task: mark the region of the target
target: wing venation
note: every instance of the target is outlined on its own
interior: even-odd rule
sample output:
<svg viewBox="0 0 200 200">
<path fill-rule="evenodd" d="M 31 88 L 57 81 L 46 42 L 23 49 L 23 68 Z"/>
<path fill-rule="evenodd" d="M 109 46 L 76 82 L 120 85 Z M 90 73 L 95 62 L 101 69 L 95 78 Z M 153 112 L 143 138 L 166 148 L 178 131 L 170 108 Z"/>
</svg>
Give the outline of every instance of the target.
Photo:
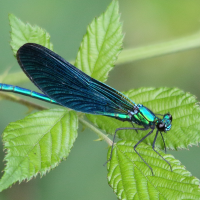
<svg viewBox="0 0 200 200">
<path fill-rule="evenodd" d="M 116 90 L 103 83 L 96 80 L 90 77 L 83 72 L 66 61 L 61 57 L 55 53 L 44 47 L 40 45 L 31 43 L 27 43 L 20 48 L 17 53 L 17 58 L 20 65 L 22 69 L 32 82 L 46 95 L 61 105 L 68 107 L 77 111 L 93 114 L 114 113 L 127 113 L 127 111 L 133 109 L 134 103 L 124 95 Z"/>
</svg>

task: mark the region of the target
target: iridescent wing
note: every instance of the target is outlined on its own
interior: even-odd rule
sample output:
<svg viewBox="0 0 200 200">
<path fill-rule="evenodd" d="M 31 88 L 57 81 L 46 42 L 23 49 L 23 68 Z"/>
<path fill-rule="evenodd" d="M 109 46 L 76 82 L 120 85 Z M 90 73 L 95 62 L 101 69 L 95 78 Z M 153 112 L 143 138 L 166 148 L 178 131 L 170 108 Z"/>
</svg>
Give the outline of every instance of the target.
<svg viewBox="0 0 200 200">
<path fill-rule="evenodd" d="M 61 105 L 72 109 L 78 111 L 86 113 L 95 114 L 99 114 L 103 115 L 105 113 L 127 114 L 128 110 L 133 110 L 134 103 L 123 94 L 105 84 L 90 77 L 83 72 L 66 61 L 61 57 L 55 53 L 44 47 L 37 44 L 32 43 L 28 43 L 19 48 L 17 55 L 18 62 L 25 73 L 34 84 L 46 95 Z"/>
</svg>

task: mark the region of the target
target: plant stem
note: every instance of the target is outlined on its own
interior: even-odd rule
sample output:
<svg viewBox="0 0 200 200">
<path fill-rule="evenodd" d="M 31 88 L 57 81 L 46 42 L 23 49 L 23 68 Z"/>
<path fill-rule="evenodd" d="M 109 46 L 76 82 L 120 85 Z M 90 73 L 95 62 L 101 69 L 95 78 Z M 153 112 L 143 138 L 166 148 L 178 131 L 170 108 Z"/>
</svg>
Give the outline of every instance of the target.
<svg viewBox="0 0 200 200">
<path fill-rule="evenodd" d="M 128 49 L 123 50 L 118 59 L 116 63 L 117 64 L 122 64 L 134 61 L 150 58 L 168 54 L 176 53 L 200 47 L 200 32 L 199 32 L 192 35 L 173 40 L 156 44 L 154 44 L 146 46 L 136 48 Z"/>
<path fill-rule="evenodd" d="M 0 92 L 0 97 L 2 97 L 4 99 L 11 101 L 16 102 L 25 106 L 32 109 L 41 110 L 45 110 L 49 108 L 42 106 L 41 106 L 37 104 L 31 102 L 23 99 L 12 94 L 9 94 L 4 92 Z M 78 117 L 80 122 L 84 125 L 86 126 L 95 132 L 101 139 L 106 141 L 109 146 L 112 146 L 112 140 L 109 139 L 105 134 L 88 122 L 82 118 L 82 116 Z"/>
<path fill-rule="evenodd" d="M 15 96 L 15 95 L 3 92 L 0 92 L 0 97 L 4 99 L 19 103 L 27 107 L 32 109 L 43 110 L 47 109 L 46 107 L 36 104 L 26 100 L 22 99 L 19 97 Z"/>
<path fill-rule="evenodd" d="M 82 124 L 86 126 L 92 130 L 98 135 L 100 139 L 105 140 L 109 146 L 112 146 L 112 142 L 113 144 L 112 140 L 109 139 L 111 138 L 109 138 L 103 133 L 98 129 L 91 124 L 84 120 L 85 119 L 79 118 L 79 120 Z"/>
<path fill-rule="evenodd" d="M 175 53 L 192 49 L 200 47 L 200 32 L 197 33 L 189 36 L 188 36 L 174 40 L 146 46 L 135 48 L 128 49 L 124 49 L 119 56 L 118 60 L 117 60 L 116 64 L 123 64 L 128 63 L 134 61 L 150 58 L 159 56 L 169 54 Z M 3 78 L 3 82 L 13 84 L 18 84 L 23 82 L 27 82 L 29 80 L 23 72 L 22 71 L 20 72 L 12 73 Z M 74 64 L 74 61 L 70 62 Z"/>
</svg>

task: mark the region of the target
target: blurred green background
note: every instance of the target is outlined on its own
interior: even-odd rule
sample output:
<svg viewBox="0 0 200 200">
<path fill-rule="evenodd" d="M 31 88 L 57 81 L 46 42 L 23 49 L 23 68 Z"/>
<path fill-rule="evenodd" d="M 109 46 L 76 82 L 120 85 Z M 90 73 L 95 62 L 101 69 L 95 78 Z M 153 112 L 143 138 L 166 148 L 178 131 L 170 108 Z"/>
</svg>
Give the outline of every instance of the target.
<svg viewBox="0 0 200 200">
<path fill-rule="evenodd" d="M 117 199 L 111 188 L 107 185 L 107 169 L 102 165 L 106 162 L 107 146 L 105 142 L 93 142 L 98 137 L 88 129 L 82 131 L 80 127 L 79 136 L 70 154 L 69 158 L 41 179 L 38 176 L 29 182 L 17 183 L 10 188 L 0 193 L 0 200 L 44 200 L 65 199 L 76 200 L 80 199 L 85 200 L 100 200 L 104 199 L 115 200 Z M 1 0 L 0 5 L 0 73 L 11 67 L 10 72 L 16 72 L 20 70 L 9 45 L 9 33 L 10 29 L 8 19 L 8 13 L 13 13 L 24 22 L 29 22 L 33 25 L 35 24 L 47 30 L 51 36 L 51 41 L 54 45 L 54 50 L 63 57 L 68 60 L 74 60 L 76 56 L 82 38 L 86 31 L 87 26 L 95 16 L 99 16 L 107 7 L 111 0 L 37 0 L 32 1 L 28 0 Z M 200 0 L 195 0 L 191 1 L 185 0 L 168 1 L 162 0 L 136 0 L 132 1 L 128 0 L 122 0 L 120 4 L 121 19 L 123 22 L 123 30 L 125 34 L 124 48 L 131 48 L 166 41 L 193 34 L 200 30 Z M 200 49 L 196 49 L 169 55 L 144 60 L 116 66 L 111 73 L 107 83 L 118 90 L 122 91 L 140 87 L 159 87 L 163 86 L 172 87 L 178 87 L 195 95 L 200 99 L 199 77 L 200 73 Z M 2 132 L 9 122 L 23 118 L 27 113 L 28 109 L 24 106 L 9 102 L 0 101 L 0 131 Z M 200 149 L 197 147 L 190 147 L 190 150 L 168 151 L 181 161 L 194 176 L 200 178 Z M 3 170 L 5 162 L 3 162 L 4 155 L 2 141 L 0 144 L 0 170 Z M 35 89 L 32 83 L 27 83 L 20 86 L 31 89 Z"/>
</svg>

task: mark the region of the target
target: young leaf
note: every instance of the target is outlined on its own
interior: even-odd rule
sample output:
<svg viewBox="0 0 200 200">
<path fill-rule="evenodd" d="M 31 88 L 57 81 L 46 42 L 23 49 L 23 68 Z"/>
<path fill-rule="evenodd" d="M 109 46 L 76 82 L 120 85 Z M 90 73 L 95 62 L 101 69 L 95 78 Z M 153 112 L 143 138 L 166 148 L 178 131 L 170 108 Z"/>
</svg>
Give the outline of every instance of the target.
<svg viewBox="0 0 200 200">
<path fill-rule="evenodd" d="M 172 129 L 166 133 L 163 134 L 167 148 L 173 149 L 182 148 L 186 148 L 190 145 L 197 145 L 200 140 L 200 109 L 195 96 L 184 92 L 177 88 L 140 88 L 123 93 L 135 102 L 142 104 L 151 110 L 156 114 L 164 114 L 169 112 L 172 116 Z M 131 124 L 127 122 L 121 122 L 118 120 L 102 116 L 87 115 L 88 119 L 96 125 L 101 129 L 113 135 L 115 132 L 116 128 L 123 127 L 131 127 Z M 143 131 L 139 131 L 138 135 L 135 130 L 123 130 L 117 132 L 117 136 L 124 140 L 131 140 L 138 141 L 147 134 L 151 130 Z M 143 141 L 146 143 L 152 145 L 155 135 L 155 131 Z M 163 149 L 164 147 L 163 142 L 161 136 L 159 136 L 156 142 L 156 146 Z M 157 115 L 159 117 L 163 117 L 161 116 Z"/>
<path fill-rule="evenodd" d="M 12 14 L 11 15 L 10 13 L 9 18 L 11 29 L 11 40 L 10 44 L 12 48 L 14 54 L 15 56 L 17 51 L 23 44 L 28 43 L 36 43 L 44 46 L 50 49 L 51 50 L 53 50 L 53 46 L 51 42 L 50 44 L 50 35 L 43 29 L 37 26 L 32 26 L 28 23 L 26 24 Z"/>
<path fill-rule="evenodd" d="M 83 39 L 75 62 L 75 66 L 90 76 L 103 82 L 105 82 L 108 76 L 109 71 L 112 69 L 118 55 L 122 48 L 123 35 L 122 34 L 122 26 L 119 20 L 120 18 L 118 1 L 113 0 L 107 9 L 105 13 L 104 13 L 99 17 L 93 20 L 91 24 L 88 26 L 86 34 Z"/>
<path fill-rule="evenodd" d="M 149 199 L 200 199 L 199 180 L 191 175 L 179 161 L 173 158 L 173 156 L 165 154 L 160 151 L 157 151 L 171 164 L 173 171 L 171 171 L 168 164 L 157 154 L 153 151 L 151 147 L 143 143 L 140 144 L 136 149 L 145 160 L 152 168 L 154 173 L 153 177 L 151 171 L 147 166 L 136 153 L 133 148 L 135 143 L 131 141 L 119 141 L 115 146 L 113 152 L 112 158 L 110 162 L 108 162 L 108 182 L 109 184 L 117 195 L 119 199 L 127 200 L 138 199 L 144 200 Z M 108 151 L 108 160 L 110 157 L 110 151 Z"/>
<path fill-rule="evenodd" d="M 77 136 L 77 114 L 73 111 L 68 111 L 65 109 L 51 109 L 49 110 L 41 111 L 30 115 L 21 120 L 16 121 L 9 124 L 6 128 L 3 134 L 3 138 L 4 146 L 7 152 L 5 159 L 7 163 L 4 170 L 4 174 L 0 181 L 0 191 L 4 190 L 17 181 L 30 180 L 34 176 L 36 176 L 39 172 L 42 176 L 51 169 L 55 168 L 59 163 L 63 159 L 67 158 L 75 140 Z"/>
</svg>

